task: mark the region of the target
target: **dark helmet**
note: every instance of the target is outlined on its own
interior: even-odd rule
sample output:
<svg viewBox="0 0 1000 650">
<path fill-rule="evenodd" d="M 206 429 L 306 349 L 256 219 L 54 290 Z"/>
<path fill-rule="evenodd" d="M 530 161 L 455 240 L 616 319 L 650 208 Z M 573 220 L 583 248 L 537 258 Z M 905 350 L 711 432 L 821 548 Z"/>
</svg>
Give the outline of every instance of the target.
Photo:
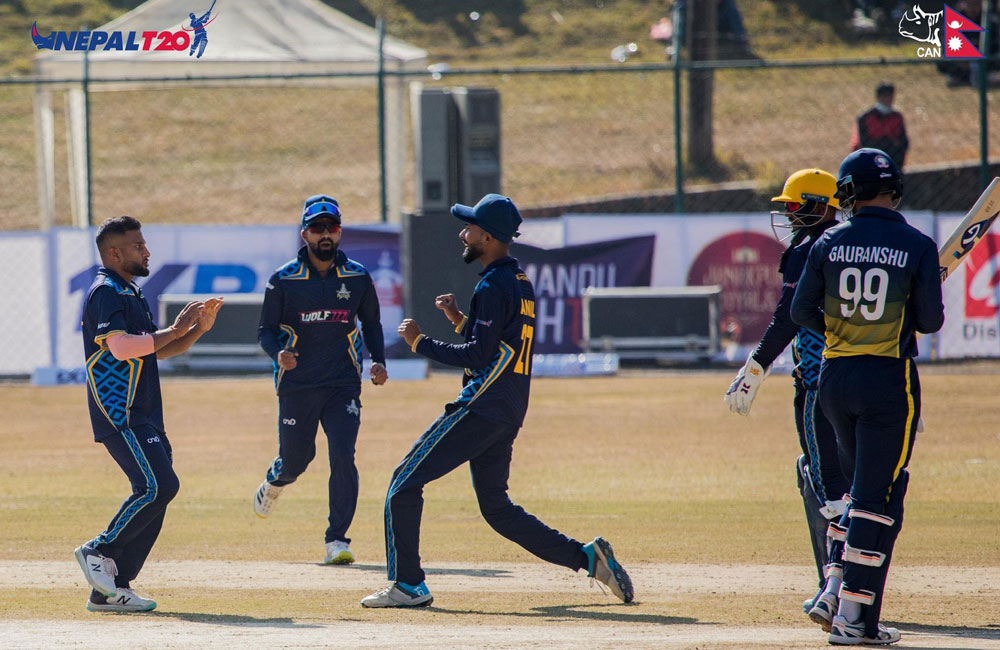
<svg viewBox="0 0 1000 650">
<path fill-rule="evenodd" d="M 873 148 L 861 148 L 849 154 L 840 165 L 838 176 L 836 197 L 840 202 L 842 210 L 848 215 L 853 214 L 854 205 L 857 200 L 870 200 L 883 193 L 892 192 L 893 206 L 897 205 L 902 195 L 901 175 L 897 166 L 888 154 L 881 150 Z"/>
</svg>

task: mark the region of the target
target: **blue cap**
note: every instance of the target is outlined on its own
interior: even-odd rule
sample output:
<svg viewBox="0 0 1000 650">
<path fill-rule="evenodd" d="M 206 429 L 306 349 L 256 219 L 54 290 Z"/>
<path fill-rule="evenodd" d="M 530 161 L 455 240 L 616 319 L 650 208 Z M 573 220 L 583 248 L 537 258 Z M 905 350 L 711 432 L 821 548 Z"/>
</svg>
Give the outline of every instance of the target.
<svg viewBox="0 0 1000 650">
<path fill-rule="evenodd" d="M 309 197 L 305 200 L 303 208 L 301 225 L 303 229 L 317 219 L 322 217 L 329 218 L 339 224 L 341 223 L 341 214 L 338 203 L 335 199 L 329 196 L 320 194 Z"/>
<path fill-rule="evenodd" d="M 497 194 L 492 193 L 486 195 L 473 207 L 460 204 L 452 205 L 451 214 L 457 218 L 467 223 L 478 226 L 500 241 L 509 244 L 513 238 L 521 234 L 516 230 L 523 220 L 518 210 L 510 198 Z"/>
</svg>

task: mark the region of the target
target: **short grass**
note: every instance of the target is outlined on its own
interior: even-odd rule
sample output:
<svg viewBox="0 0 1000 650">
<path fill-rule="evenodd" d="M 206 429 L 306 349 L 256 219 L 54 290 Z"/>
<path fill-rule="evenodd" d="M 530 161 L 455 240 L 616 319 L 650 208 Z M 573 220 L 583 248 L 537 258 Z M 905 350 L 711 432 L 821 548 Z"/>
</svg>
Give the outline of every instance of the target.
<svg viewBox="0 0 1000 650">
<path fill-rule="evenodd" d="M 750 418 L 731 416 L 720 400 L 727 378 L 719 374 L 685 376 L 643 375 L 620 378 L 580 380 L 536 380 L 528 419 L 516 443 L 510 487 L 513 499 L 569 534 L 582 538 L 604 533 L 614 537 L 624 557 L 673 562 L 806 564 L 810 561 L 794 473 L 796 446 L 787 378 L 774 378 L 765 386 Z M 250 498 L 276 450 L 276 403 L 266 377 L 242 380 L 169 380 L 164 383 L 168 430 L 182 487 L 155 552 L 159 559 L 310 560 L 321 551 L 326 509 L 326 460 L 323 451 L 300 481 L 282 497 L 280 515 L 264 522 L 250 515 Z M 0 550 L 9 559 L 31 549 L 31 559 L 64 559 L 71 548 L 101 529 L 127 492 L 127 482 L 101 446 L 91 443 L 81 387 L 41 388 L 6 385 L 0 388 L 6 418 L 0 445 Z M 999 461 L 997 423 L 984 405 L 997 386 L 996 375 L 941 375 L 930 372 L 923 377 L 927 431 L 918 438 L 911 466 L 913 473 L 898 561 L 907 564 L 994 565 L 1000 544 L 990 533 L 999 523 L 993 482 Z M 457 376 L 365 389 L 364 416 L 358 447 L 362 497 L 352 535 L 367 557 L 382 554 L 381 507 L 391 470 L 457 387 Z M 466 469 L 428 486 L 423 541 L 426 561 L 529 561 L 522 549 L 503 542 L 480 519 Z"/>
</svg>

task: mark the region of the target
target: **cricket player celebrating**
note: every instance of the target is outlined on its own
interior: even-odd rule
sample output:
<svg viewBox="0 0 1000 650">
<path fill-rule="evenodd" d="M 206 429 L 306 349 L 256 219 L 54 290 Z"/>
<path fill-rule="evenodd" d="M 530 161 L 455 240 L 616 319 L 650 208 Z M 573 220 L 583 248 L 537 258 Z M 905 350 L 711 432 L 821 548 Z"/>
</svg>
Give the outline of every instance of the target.
<svg viewBox="0 0 1000 650">
<path fill-rule="evenodd" d="M 534 294 L 532 284 L 509 253 L 509 246 L 522 220 L 514 203 L 507 197 L 489 193 L 474 207 L 455 205 L 450 212 L 465 224 L 458 237 L 464 244 L 463 260 L 467 263 L 479 260 L 484 269 L 475 289 L 468 317 L 458 309 L 453 294 L 438 296 L 435 302 L 464 338 L 464 344 L 453 345 L 424 336 L 416 322 L 408 318 L 399 325 L 399 333 L 414 352 L 440 362 L 465 369 L 462 391 L 425 433 L 421 435 L 393 473 L 385 504 L 385 534 L 389 585 L 360 601 L 362 606 L 376 608 L 427 606 L 433 601 L 420 564 L 419 533 L 423 501 L 423 486 L 468 462 L 481 513 L 494 530 L 544 560 L 577 571 L 581 569 L 608 586 L 618 598 L 627 603 L 633 599 L 633 589 L 627 572 L 615 559 L 610 543 L 600 537 L 585 545 L 554 530 L 511 501 L 507 493 L 513 444 L 524 419 L 529 399 L 534 325 Z"/>
<path fill-rule="evenodd" d="M 802 603 L 806 614 L 832 619 L 837 604 L 819 600 L 825 581 L 828 561 L 827 532 L 829 521 L 841 518 L 847 505 L 843 497 L 851 485 L 841 468 L 836 434 L 819 403 L 818 387 L 824 340 L 822 336 L 793 322 L 790 315 L 791 301 L 811 247 L 823 232 L 837 224 L 836 180 L 830 173 L 817 169 L 802 169 L 789 176 L 780 195 L 770 199 L 784 209 L 771 212 L 772 228 L 780 242 L 779 229 L 791 229 L 791 243 L 782 255 L 778 270 L 782 276 L 783 288 L 771 322 L 758 345 L 736 377 L 724 398 L 732 411 L 744 415 L 748 414 L 757 391 L 774 361 L 794 338 L 794 417 L 802 453 L 796 463 L 797 482 L 803 501 L 819 578 L 819 593 Z"/>
<path fill-rule="evenodd" d="M 104 446 L 129 479 L 132 491 L 104 532 L 75 550 L 75 555 L 92 590 L 85 608 L 91 611 L 137 612 L 154 610 L 157 602 L 137 594 L 129 584 L 137 577 L 161 530 L 167 505 L 177 493 L 180 484 L 172 466 L 172 449 L 164 428 L 157 360 L 183 353 L 213 326 L 222 298 L 187 303 L 170 326 L 157 331 L 150 308 L 134 278 L 149 276 L 149 254 L 139 221 L 127 215 L 106 220 L 97 229 L 96 241 L 102 264 L 88 292 L 81 323 L 86 361 L 89 412 L 95 440 Z"/>
<path fill-rule="evenodd" d="M 306 199 L 301 218 L 301 237 L 305 244 L 295 258 L 278 269 L 271 277 L 266 288 L 258 332 L 261 347 L 274 361 L 274 379 L 279 405 L 279 449 L 253 499 L 255 514 L 266 519 L 285 486 L 297 480 L 315 456 L 318 424 L 322 424 L 327 437 L 330 469 L 329 490 L 329 525 L 325 533 L 325 564 L 351 564 L 355 559 L 346 534 L 355 514 L 360 480 L 355 461 L 355 448 L 360 425 L 361 402 L 362 344 L 367 347 L 373 361 L 371 372 L 372 384 L 383 385 L 387 380 L 379 305 L 373 280 L 364 267 L 339 250 L 341 238 L 341 214 L 337 200 L 322 194 Z"/>
<path fill-rule="evenodd" d="M 820 403 L 835 429 L 844 454 L 855 459 L 849 509 L 838 526 L 830 526 L 831 535 L 843 541 L 843 579 L 830 575 L 825 591 L 840 596 L 827 641 L 835 645 L 888 644 L 900 640 L 899 630 L 878 623 L 894 543 L 902 524 L 909 462 L 920 415 L 921 395 L 914 358 L 917 353 L 915 334 L 939 331 L 944 319 L 938 255 L 934 242 L 914 228 L 894 209 L 902 194 L 900 174 L 894 162 L 880 149 L 862 148 L 846 156 L 839 169 L 837 197 L 848 221 L 828 230 L 812 247 L 791 304 L 792 320 L 825 335 L 826 346 L 820 380 Z"/>
</svg>

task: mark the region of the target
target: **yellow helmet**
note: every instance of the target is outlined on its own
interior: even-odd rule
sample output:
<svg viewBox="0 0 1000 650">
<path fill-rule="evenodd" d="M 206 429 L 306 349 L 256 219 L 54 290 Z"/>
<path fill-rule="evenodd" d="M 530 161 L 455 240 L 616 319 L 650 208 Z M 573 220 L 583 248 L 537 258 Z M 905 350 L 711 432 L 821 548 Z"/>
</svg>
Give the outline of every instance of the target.
<svg viewBox="0 0 1000 650">
<path fill-rule="evenodd" d="M 787 229 L 793 232 L 798 230 L 807 229 L 827 219 L 827 207 L 831 206 L 836 209 L 840 209 L 839 202 L 835 195 L 837 191 L 837 179 L 831 174 L 820 169 L 810 168 L 797 171 L 788 177 L 780 194 L 772 198 L 772 202 L 781 203 L 783 209 L 771 211 L 771 226 L 776 238 L 779 242 L 790 237 L 791 233 L 784 236 L 779 235 L 778 229 Z"/>
<path fill-rule="evenodd" d="M 771 202 L 787 202 L 804 204 L 811 200 L 830 205 L 840 210 L 839 202 L 835 196 L 837 189 L 837 181 L 833 175 L 820 169 L 811 168 L 797 171 L 790 175 L 786 181 L 780 195 L 772 198 Z"/>
</svg>

